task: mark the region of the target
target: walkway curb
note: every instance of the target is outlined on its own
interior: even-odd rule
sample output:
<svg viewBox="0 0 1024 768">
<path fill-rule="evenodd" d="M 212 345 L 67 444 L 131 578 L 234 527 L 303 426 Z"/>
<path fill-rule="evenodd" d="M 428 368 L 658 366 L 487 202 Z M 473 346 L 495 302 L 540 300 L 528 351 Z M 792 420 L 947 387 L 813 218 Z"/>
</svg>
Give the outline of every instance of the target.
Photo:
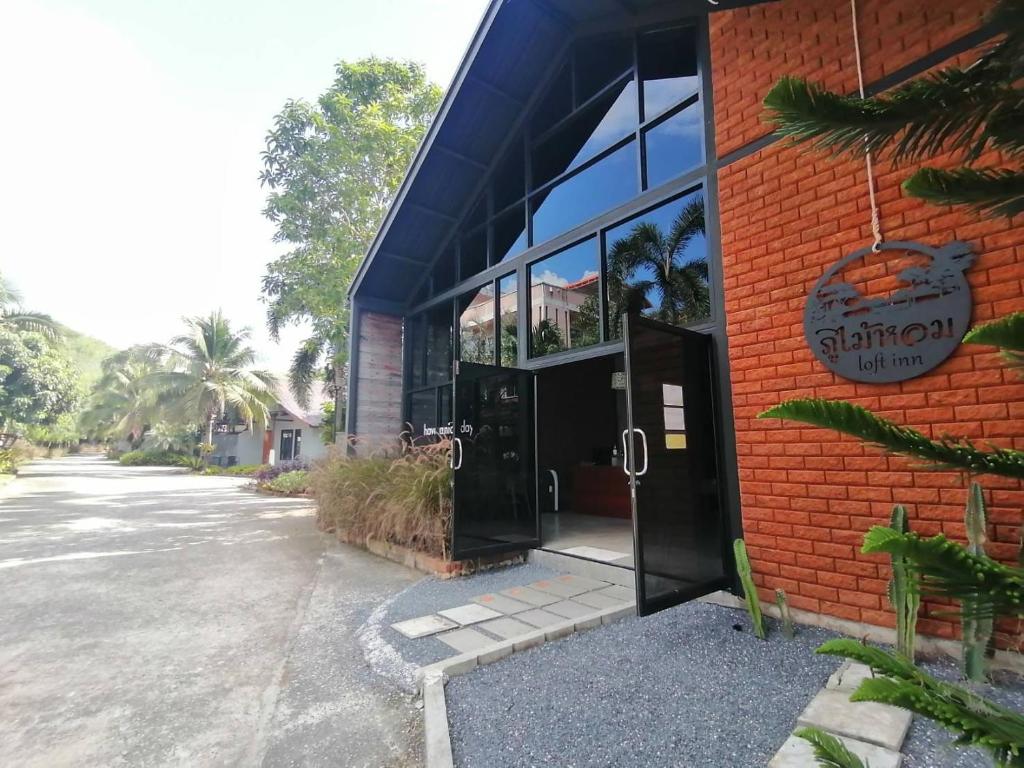
<svg viewBox="0 0 1024 768">
<path fill-rule="evenodd" d="M 454 768 L 453 757 L 448 723 L 444 688 L 445 682 L 443 675 L 435 672 L 423 680 L 423 691 L 426 768 Z"/>
</svg>

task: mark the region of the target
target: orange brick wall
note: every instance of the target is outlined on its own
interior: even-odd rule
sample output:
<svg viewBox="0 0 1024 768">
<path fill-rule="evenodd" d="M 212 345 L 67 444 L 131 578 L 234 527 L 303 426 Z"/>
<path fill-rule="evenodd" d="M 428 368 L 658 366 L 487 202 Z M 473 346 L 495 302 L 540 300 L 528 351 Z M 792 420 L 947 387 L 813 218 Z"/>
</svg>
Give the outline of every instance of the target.
<svg viewBox="0 0 1024 768">
<path fill-rule="evenodd" d="M 872 241 L 863 161 L 835 158 L 778 142 L 719 171 L 724 282 L 744 532 L 763 598 L 784 587 L 795 607 L 871 624 L 893 626 L 886 599 L 887 559 L 859 554 L 863 534 L 870 526 L 887 520 L 893 503 L 907 504 L 914 528 L 924 534 L 943 533 L 962 540 L 966 481 L 958 473 L 915 471 L 908 463 L 828 431 L 754 418 L 761 410 L 788 398 L 810 396 L 848 399 L 935 437 L 949 433 L 1024 449 L 1024 386 L 991 349 L 964 345 L 942 365 L 923 377 L 897 384 L 871 385 L 840 379 L 815 359 L 803 337 L 802 316 L 806 295 L 830 263 Z M 793 73 L 823 80 L 831 88 L 855 90 L 849 3 L 844 0 L 785 0 L 712 16 L 711 34 L 717 140 L 720 157 L 765 133 L 760 100 L 777 77 Z M 968 273 L 975 304 L 974 323 L 1024 308 L 1024 221 L 986 221 L 963 211 L 925 205 L 902 195 L 899 185 L 907 173 L 881 161 L 876 167 L 883 230 L 888 240 L 918 240 L 935 246 L 957 238 L 973 243 L 978 258 Z M 967 33 L 981 22 L 987 2 L 860 0 L 859 22 L 868 84 Z M 994 552 L 1005 558 L 1016 557 L 1024 495 L 1021 484 L 985 477 Z M 957 626 L 926 605 L 919 628 L 924 633 L 952 638 Z"/>
</svg>

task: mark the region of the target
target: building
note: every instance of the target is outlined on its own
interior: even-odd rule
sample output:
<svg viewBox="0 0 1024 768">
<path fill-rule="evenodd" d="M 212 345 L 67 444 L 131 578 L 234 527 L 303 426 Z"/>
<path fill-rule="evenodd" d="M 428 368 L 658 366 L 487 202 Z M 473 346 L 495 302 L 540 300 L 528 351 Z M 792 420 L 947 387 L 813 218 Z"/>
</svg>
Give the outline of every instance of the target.
<svg viewBox="0 0 1024 768">
<path fill-rule="evenodd" d="M 302 408 L 286 385 L 278 387 L 277 400 L 270 410 L 270 423 L 264 428 L 249 429 L 245 424 L 222 423 L 218 426 L 214 436 L 215 449 L 211 457 L 211 463 L 223 466 L 267 464 L 300 459 L 311 461 L 325 456 L 327 452 L 322 436 L 322 406 L 329 399 L 325 392 L 313 391 L 309 408 Z"/>
<path fill-rule="evenodd" d="M 733 584 L 730 541 L 743 535 L 765 596 L 782 587 L 796 608 L 873 625 L 889 625 L 885 563 L 858 552 L 863 533 L 898 501 L 909 505 L 916 530 L 961 535 L 965 487 L 958 475 L 924 472 L 829 432 L 756 419 L 766 407 L 797 396 L 846 397 L 929 434 L 956 433 L 1006 444 L 1022 432 L 1021 387 L 990 350 L 958 345 L 960 336 L 937 319 L 933 365 L 908 378 L 907 368 L 926 367 L 923 354 L 857 359 L 860 372 L 844 369 L 848 345 L 827 322 L 863 312 L 929 307 L 918 298 L 957 304 L 966 324 L 1023 309 L 1024 235 L 1022 228 L 905 198 L 898 187 L 907 172 L 880 161 L 875 169 L 880 221 L 887 243 L 919 242 L 935 252 L 892 245 L 873 255 L 866 168 L 861 160 L 826 156 L 779 141 L 762 119 L 764 94 L 783 75 L 807 76 L 839 92 L 857 93 L 860 69 L 868 93 L 877 93 L 945 63 L 969 60 L 998 33 L 983 22 L 990 3 L 971 1 L 856 0 L 856 28 L 849 0 L 700 1 L 591 0 L 495 0 L 489 7 L 400 191 L 353 283 L 352 377 L 347 430 L 362 437 L 396 435 L 409 423 L 417 436 L 450 435 L 454 442 L 454 553 L 461 557 L 541 546 L 634 569 L 642 613 Z M 1009 556 L 1019 538 L 1019 484 L 989 481 L 995 550 Z M 913 322 L 876 341 L 913 344 L 931 331 Z M 925 615 L 921 631 L 952 637 L 954 623 Z M 935 282 L 921 259 L 946 264 Z M 966 242 L 970 255 L 943 246 Z"/>
</svg>

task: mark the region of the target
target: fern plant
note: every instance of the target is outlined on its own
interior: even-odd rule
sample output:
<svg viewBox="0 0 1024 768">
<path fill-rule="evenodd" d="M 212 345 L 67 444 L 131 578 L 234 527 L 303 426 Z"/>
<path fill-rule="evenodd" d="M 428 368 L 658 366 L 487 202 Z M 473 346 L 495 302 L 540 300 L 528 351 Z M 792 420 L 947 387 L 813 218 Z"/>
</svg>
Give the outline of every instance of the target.
<svg viewBox="0 0 1024 768">
<path fill-rule="evenodd" d="M 836 737 L 822 730 L 815 728 L 805 727 L 794 732 L 796 736 L 809 742 L 812 746 L 816 760 L 821 768 L 871 768 L 853 753 Z"/>
<path fill-rule="evenodd" d="M 981 682 L 986 679 L 986 656 L 994 628 L 994 620 L 992 615 L 981 615 L 989 612 L 969 601 L 965 601 L 962 615 L 963 659 L 965 675 L 970 681 Z M 985 558 L 985 547 L 987 522 L 983 492 L 979 483 L 972 482 L 969 492 L 965 520 L 965 525 L 968 541 L 967 550 L 973 555 L 980 558 Z"/>
</svg>

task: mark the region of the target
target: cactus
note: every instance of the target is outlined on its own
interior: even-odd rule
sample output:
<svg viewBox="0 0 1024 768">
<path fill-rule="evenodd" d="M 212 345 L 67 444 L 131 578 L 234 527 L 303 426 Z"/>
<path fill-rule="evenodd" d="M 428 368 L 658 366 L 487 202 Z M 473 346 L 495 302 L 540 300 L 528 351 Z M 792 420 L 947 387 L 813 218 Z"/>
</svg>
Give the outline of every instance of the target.
<svg viewBox="0 0 1024 768">
<path fill-rule="evenodd" d="M 916 633 L 917 618 L 920 605 L 920 599 L 917 574 L 904 556 L 895 554 L 891 556 L 892 576 L 888 586 L 888 598 L 895 611 L 897 620 L 896 643 L 897 651 L 906 658 L 913 661 L 915 657 Z M 901 505 L 896 505 L 891 513 L 890 527 L 901 534 L 909 532 L 909 525 L 905 508 Z"/>
<path fill-rule="evenodd" d="M 734 550 L 737 572 L 744 590 L 747 609 L 750 615 L 754 633 L 757 638 L 764 640 L 766 636 L 764 621 L 756 588 L 753 581 L 752 572 L 744 541 L 743 539 L 735 539 L 734 544 Z"/>
<path fill-rule="evenodd" d="M 979 609 L 979 599 L 964 600 L 962 608 L 962 637 L 964 672 L 968 680 L 982 683 L 986 678 L 986 656 L 988 645 L 994 631 L 994 622 L 991 616 L 978 615 L 988 613 Z M 965 524 L 968 543 L 967 548 L 970 553 L 977 556 L 984 556 L 987 537 L 987 525 L 985 504 L 981 487 L 977 482 L 971 482 L 965 515 Z"/>
<path fill-rule="evenodd" d="M 782 623 L 782 630 L 787 639 L 793 639 L 795 635 L 795 630 L 793 620 L 789 608 L 785 591 L 782 589 L 776 589 L 776 602 L 779 610 Z"/>
</svg>

